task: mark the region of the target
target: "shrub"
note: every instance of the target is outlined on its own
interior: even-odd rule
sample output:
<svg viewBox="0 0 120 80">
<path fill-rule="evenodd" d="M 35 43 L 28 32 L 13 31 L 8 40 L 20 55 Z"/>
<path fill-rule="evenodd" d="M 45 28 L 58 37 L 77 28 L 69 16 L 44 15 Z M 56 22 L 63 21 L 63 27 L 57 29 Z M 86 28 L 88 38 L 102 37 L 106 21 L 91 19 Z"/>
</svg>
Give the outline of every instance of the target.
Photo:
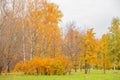
<svg viewBox="0 0 120 80">
<path fill-rule="evenodd" d="M 25 73 L 25 74 L 36 75 L 34 74 L 47 75 L 63 75 L 67 73 L 67 69 L 70 65 L 69 64 L 69 59 L 68 59 L 64 57 L 50 58 L 45 58 L 35 57 L 31 60 L 28 60 L 24 62 L 22 61 L 16 64 L 15 68 L 14 69 L 15 71 L 20 72 L 21 71 Z"/>
</svg>

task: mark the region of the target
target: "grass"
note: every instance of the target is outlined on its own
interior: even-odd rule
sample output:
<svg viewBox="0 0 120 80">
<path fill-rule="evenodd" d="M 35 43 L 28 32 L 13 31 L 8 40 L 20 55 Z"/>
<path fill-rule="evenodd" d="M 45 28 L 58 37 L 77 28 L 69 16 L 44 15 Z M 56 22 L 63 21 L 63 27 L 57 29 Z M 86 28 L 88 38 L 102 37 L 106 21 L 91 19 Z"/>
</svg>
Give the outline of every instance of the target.
<svg viewBox="0 0 120 80">
<path fill-rule="evenodd" d="M 3 75 L 0 76 L 0 80 L 120 80 L 120 70 L 115 72 L 111 70 L 109 70 L 105 73 L 107 74 L 103 74 L 103 71 L 99 70 L 91 70 L 91 72 L 87 74 L 84 74 L 83 70 L 82 72 L 78 71 L 79 72 L 74 72 L 72 71 L 71 75 L 58 75 L 46 76 L 44 75 L 40 76 L 42 75 L 35 76 L 33 75 L 34 76 L 28 75 L 19 74 L 15 73 L 12 73 L 8 75 L 7 76 Z"/>
</svg>

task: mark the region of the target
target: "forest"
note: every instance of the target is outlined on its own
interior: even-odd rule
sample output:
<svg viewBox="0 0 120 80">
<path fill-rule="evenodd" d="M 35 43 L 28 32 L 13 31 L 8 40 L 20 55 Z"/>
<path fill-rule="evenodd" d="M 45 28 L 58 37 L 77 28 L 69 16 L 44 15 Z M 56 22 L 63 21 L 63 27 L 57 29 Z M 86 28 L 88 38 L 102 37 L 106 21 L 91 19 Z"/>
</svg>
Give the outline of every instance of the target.
<svg viewBox="0 0 120 80">
<path fill-rule="evenodd" d="M 114 17 L 111 22 L 111 26 L 109 26 L 108 31 L 99 38 L 96 38 L 95 35 L 94 28 L 90 28 L 86 30 L 79 30 L 77 25 L 76 27 L 75 22 L 71 22 L 67 23 L 65 28 L 64 28 L 59 25 L 63 16 L 64 16 L 59 8 L 59 6 L 54 3 L 50 2 L 46 0 L 0 0 L 0 74 L 2 75 L 3 73 L 8 74 L 12 72 L 23 72 L 24 74 L 31 75 L 62 75 L 71 74 L 72 71 L 76 72 L 79 70 L 84 71 L 84 74 L 87 74 L 91 72 L 91 70 L 101 70 L 105 75 L 107 70 L 119 70 L 120 68 L 120 20 L 118 17 Z"/>
</svg>

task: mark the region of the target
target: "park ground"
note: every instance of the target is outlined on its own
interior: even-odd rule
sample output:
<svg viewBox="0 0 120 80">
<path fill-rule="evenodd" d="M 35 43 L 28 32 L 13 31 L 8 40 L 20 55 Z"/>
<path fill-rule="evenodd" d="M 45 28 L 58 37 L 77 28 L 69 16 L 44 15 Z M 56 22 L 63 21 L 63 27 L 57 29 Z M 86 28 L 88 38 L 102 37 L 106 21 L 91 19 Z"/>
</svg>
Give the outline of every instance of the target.
<svg viewBox="0 0 120 80">
<path fill-rule="evenodd" d="M 75 72 L 73 71 L 72 70 L 71 75 L 52 75 L 48 76 L 42 75 L 26 75 L 19 73 L 11 73 L 6 76 L 7 75 L 3 74 L 0 76 L 0 80 L 120 80 L 120 70 L 112 71 L 114 70 L 107 70 L 105 75 L 104 73 L 103 75 L 103 71 L 101 70 L 91 70 L 90 73 L 86 74 L 84 74 L 84 71 L 79 71 Z"/>
</svg>

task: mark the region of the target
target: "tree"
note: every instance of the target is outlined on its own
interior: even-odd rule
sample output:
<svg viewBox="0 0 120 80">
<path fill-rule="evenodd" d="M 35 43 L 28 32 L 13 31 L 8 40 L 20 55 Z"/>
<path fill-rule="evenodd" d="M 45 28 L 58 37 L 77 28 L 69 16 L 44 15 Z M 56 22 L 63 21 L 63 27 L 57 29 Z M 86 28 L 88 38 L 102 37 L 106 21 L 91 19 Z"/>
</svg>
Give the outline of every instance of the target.
<svg viewBox="0 0 120 80">
<path fill-rule="evenodd" d="M 6 68 L 6 72 L 10 72 L 10 65 L 13 58 L 14 57 L 16 56 L 19 50 L 17 50 L 21 47 L 19 46 L 20 44 L 20 39 L 21 41 L 20 37 L 21 39 L 19 31 L 21 29 L 16 27 L 17 25 L 17 23 L 20 24 L 18 23 L 20 22 L 16 22 L 16 24 L 13 25 L 13 21 L 14 22 L 19 19 L 12 18 L 12 17 L 10 14 L 11 17 L 7 17 L 10 19 L 6 20 L 6 22 L 4 24 L 6 25 L 2 27 L 5 27 L 2 29 L 1 36 L 1 47 L 0 45 L 1 49 L 0 49 L 2 56 L 3 54 L 4 60 L 4 61 Z M 7 21 L 7 25 L 6 23 Z"/>
<path fill-rule="evenodd" d="M 0 48 L 0 53 L 3 57 L 2 61 L 4 61 L 4 66 L 3 68 L 7 73 L 10 72 L 11 68 L 12 70 L 16 62 L 20 59 L 21 59 L 22 54 L 21 56 L 20 52 L 21 54 L 21 45 L 22 39 L 21 41 L 22 36 L 21 25 L 22 27 L 21 22 L 21 21 L 23 18 L 22 19 L 20 12 L 21 14 L 21 6 L 23 6 L 19 3 L 22 3 L 18 0 L 1 0 L 0 11 L 1 11 L 0 16 L 1 23 L 0 24 L 0 45 L 1 43 Z M 15 58 L 18 56 L 19 54 L 19 58 Z"/>
<path fill-rule="evenodd" d="M 108 39 L 108 35 L 106 34 L 104 34 L 101 39 L 100 42 L 100 53 L 102 58 L 102 62 L 103 66 L 104 74 L 106 73 L 106 62 L 107 58 L 108 54 L 107 56 L 108 52 L 108 43 L 107 45 L 108 41 L 107 43 Z"/>
<path fill-rule="evenodd" d="M 42 55 L 47 56 L 55 57 L 56 52 L 57 53 L 60 53 L 60 43 L 61 37 L 60 30 L 58 24 L 61 19 L 62 15 L 60 10 L 59 10 L 58 6 L 53 3 L 50 3 L 45 0 L 41 1 L 33 0 L 35 1 L 33 1 L 29 3 L 30 13 L 28 20 L 29 25 L 30 29 L 30 39 L 31 53 L 30 51 L 31 55 L 31 60 L 32 58 L 33 53 L 35 55 L 44 56 Z M 36 6 L 37 5 L 39 6 Z"/>
<path fill-rule="evenodd" d="M 77 68 L 79 64 L 80 50 L 81 52 L 80 45 L 80 41 L 81 37 L 80 32 L 78 32 L 75 28 L 75 24 L 73 23 L 69 23 L 67 27 L 68 27 L 68 31 L 65 36 L 64 41 L 64 48 L 63 46 L 64 50 L 63 48 L 64 52 L 64 55 L 69 56 L 72 62 L 72 64 L 76 73 L 77 69 Z"/>
<path fill-rule="evenodd" d="M 111 27 L 109 28 L 108 39 L 108 52 L 111 57 L 111 60 L 114 64 L 114 71 L 116 67 L 116 65 L 120 63 L 120 44 L 119 46 L 120 40 L 120 20 L 117 18 L 113 18 Z"/>
<path fill-rule="evenodd" d="M 90 65 L 95 65 L 97 61 L 98 51 L 97 44 L 96 40 L 94 36 L 95 33 L 93 33 L 93 27 L 91 30 L 90 28 L 84 36 L 84 44 L 85 48 L 84 57 L 84 64 L 85 62 L 84 66 L 85 70 L 85 74 L 87 74 L 88 68 L 90 68 Z"/>
</svg>

